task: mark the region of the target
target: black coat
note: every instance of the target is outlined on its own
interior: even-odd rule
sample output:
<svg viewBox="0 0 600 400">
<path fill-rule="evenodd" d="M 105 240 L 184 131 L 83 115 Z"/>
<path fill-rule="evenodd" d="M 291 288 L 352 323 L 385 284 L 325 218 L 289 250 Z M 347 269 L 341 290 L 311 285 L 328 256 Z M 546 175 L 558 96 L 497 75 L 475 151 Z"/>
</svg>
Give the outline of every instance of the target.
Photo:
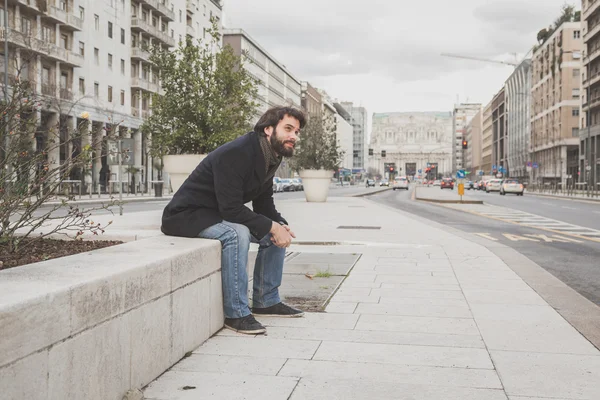
<svg viewBox="0 0 600 400">
<path fill-rule="evenodd" d="M 260 239 L 269 233 L 273 221 L 288 224 L 276 210 L 273 199 L 273 187 L 272 180 L 266 181 L 265 159 L 256 133 L 250 132 L 218 148 L 207 156 L 194 170 L 175 194 L 163 211 L 161 231 L 167 235 L 189 237 L 196 237 L 203 230 L 224 220 L 247 226 L 254 237 Z M 244 205 L 252 200 L 253 211 Z"/>
</svg>

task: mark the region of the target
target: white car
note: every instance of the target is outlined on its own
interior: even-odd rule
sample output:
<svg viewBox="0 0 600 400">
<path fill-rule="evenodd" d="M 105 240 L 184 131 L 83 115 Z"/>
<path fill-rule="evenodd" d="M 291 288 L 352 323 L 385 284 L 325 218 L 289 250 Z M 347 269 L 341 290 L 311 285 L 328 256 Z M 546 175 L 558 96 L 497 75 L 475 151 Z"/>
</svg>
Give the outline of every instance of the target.
<svg viewBox="0 0 600 400">
<path fill-rule="evenodd" d="M 441 180 L 436 180 L 434 181 L 433 182 L 433 186 L 441 186 Z"/>
<path fill-rule="evenodd" d="M 409 183 L 408 179 L 404 177 L 400 177 L 395 180 L 393 186 L 393 190 L 400 189 L 404 189 L 408 190 L 409 188 Z"/>
<path fill-rule="evenodd" d="M 273 191 L 274 193 L 283 192 L 283 184 L 282 179 L 278 177 L 274 177 L 273 180 Z"/>
<path fill-rule="evenodd" d="M 493 179 L 489 181 L 488 182 L 486 186 L 486 193 L 495 192 L 500 192 L 501 190 L 502 184 L 502 180 L 500 179 Z"/>
<path fill-rule="evenodd" d="M 389 181 L 387 180 L 384 180 L 380 181 L 380 187 L 387 186 L 385 187 L 389 187 Z"/>
<path fill-rule="evenodd" d="M 500 192 L 501 195 L 505 195 L 508 193 L 513 193 L 517 195 L 518 196 L 523 196 L 524 192 L 524 186 L 515 179 L 507 179 L 502 182 Z"/>
</svg>

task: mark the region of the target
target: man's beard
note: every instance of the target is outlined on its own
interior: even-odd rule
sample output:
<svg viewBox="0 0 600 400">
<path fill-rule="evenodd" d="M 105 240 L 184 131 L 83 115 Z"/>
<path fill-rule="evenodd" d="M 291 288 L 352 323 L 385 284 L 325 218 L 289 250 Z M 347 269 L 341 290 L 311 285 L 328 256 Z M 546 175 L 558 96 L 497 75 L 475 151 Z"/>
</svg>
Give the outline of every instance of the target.
<svg viewBox="0 0 600 400">
<path fill-rule="evenodd" d="M 284 145 L 288 143 L 295 145 L 294 141 L 283 141 L 277 138 L 277 132 L 274 130 L 270 138 L 270 142 L 273 149 L 277 154 L 283 157 L 287 157 L 288 158 L 293 156 L 294 152 L 294 147 L 288 148 Z"/>
</svg>

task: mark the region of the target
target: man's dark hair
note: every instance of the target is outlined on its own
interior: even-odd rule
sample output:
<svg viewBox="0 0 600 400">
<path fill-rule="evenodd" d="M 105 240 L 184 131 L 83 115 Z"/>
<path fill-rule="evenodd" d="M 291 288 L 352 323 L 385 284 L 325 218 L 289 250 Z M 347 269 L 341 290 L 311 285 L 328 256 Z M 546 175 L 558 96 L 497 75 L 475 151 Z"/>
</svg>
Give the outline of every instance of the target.
<svg viewBox="0 0 600 400">
<path fill-rule="evenodd" d="M 303 111 L 299 109 L 293 107 L 285 106 L 277 106 L 271 108 L 264 113 L 256 124 L 254 128 L 254 132 L 264 134 L 264 129 L 269 127 L 273 127 L 275 129 L 279 122 L 287 115 L 294 118 L 298 120 L 300 124 L 300 130 L 306 125 L 306 117 Z"/>
</svg>

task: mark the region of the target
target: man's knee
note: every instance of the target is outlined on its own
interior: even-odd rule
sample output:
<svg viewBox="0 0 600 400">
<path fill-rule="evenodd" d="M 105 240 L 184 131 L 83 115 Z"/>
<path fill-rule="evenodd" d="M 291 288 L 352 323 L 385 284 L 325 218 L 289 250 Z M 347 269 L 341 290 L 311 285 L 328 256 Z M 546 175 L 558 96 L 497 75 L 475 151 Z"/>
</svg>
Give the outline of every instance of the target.
<svg viewBox="0 0 600 400">
<path fill-rule="evenodd" d="M 250 243 L 251 239 L 251 234 L 249 228 L 244 225 L 234 223 L 226 222 L 226 224 L 230 229 L 231 235 L 230 240 L 235 240 L 241 243 Z"/>
</svg>

